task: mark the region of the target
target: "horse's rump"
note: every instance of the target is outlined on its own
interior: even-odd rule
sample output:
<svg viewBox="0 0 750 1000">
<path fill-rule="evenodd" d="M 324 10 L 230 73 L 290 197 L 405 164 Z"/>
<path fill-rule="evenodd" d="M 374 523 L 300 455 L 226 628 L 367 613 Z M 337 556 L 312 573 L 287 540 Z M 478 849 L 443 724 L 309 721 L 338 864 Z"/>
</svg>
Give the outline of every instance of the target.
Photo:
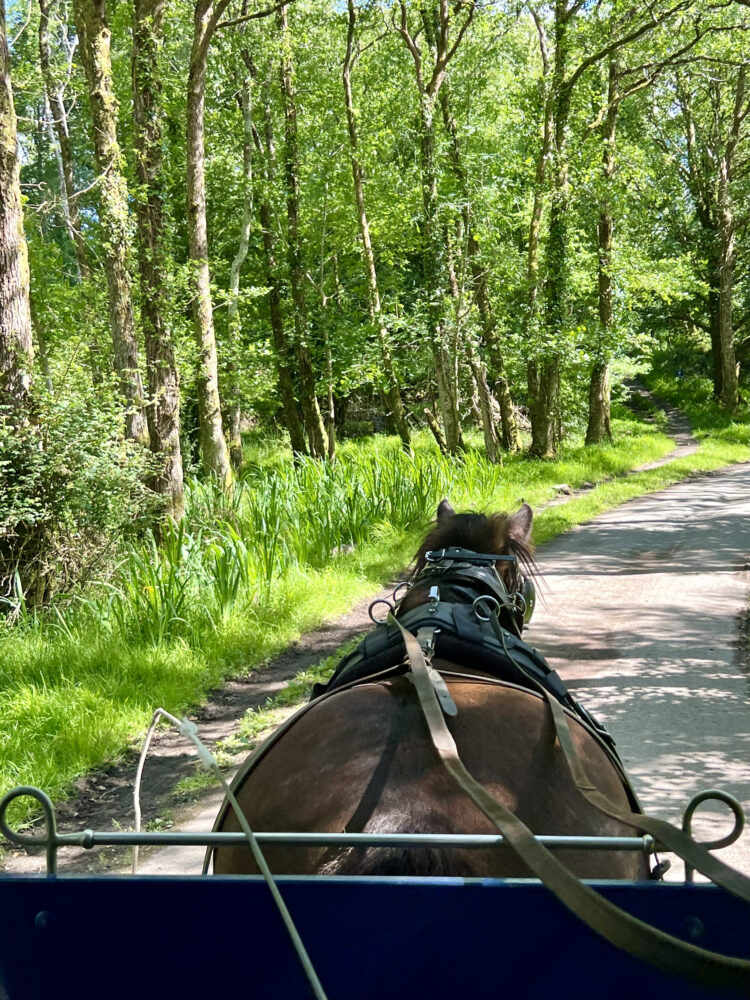
<svg viewBox="0 0 750 1000">
<path fill-rule="evenodd" d="M 331 693 L 305 707 L 277 737 L 237 775 L 234 791 L 252 827 L 256 831 L 497 834 L 495 828 L 451 778 L 434 751 L 414 688 L 405 676 Z M 444 672 L 459 713 L 448 721 L 463 761 L 475 778 L 537 834 L 623 836 L 634 831 L 601 814 L 585 801 L 571 781 L 563 755 L 555 745 L 555 731 L 547 708 L 541 696 L 508 683 L 477 677 L 461 677 L 462 669 L 436 660 L 435 665 Z M 509 849 L 361 848 L 357 849 L 269 847 L 264 852 L 274 873 L 303 874 L 323 871 L 328 874 L 493 876 L 522 877 L 530 873 Z M 600 744 L 571 713 L 569 724 L 585 770 L 603 793 L 627 810 L 628 796 L 618 770 Z M 559 857 L 579 877 L 636 878 L 648 876 L 643 855 L 566 849 Z M 243 846 L 222 848 L 214 853 L 215 873 L 257 871 L 249 850 Z M 240 829 L 232 810 L 225 807 L 217 820 L 216 830 L 233 831 Z"/>
</svg>

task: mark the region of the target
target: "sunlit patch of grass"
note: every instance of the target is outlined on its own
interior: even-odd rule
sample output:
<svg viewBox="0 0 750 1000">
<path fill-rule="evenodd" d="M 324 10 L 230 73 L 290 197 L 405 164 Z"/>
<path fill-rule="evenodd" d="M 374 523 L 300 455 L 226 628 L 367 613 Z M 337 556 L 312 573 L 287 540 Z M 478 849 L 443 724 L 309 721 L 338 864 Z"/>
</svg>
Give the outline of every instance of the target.
<svg viewBox="0 0 750 1000">
<path fill-rule="evenodd" d="M 200 798 L 204 792 L 218 788 L 218 784 L 215 772 L 199 765 L 194 773 L 181 778 L 175 785 L 171 793 L 172 800 L 182 803 L 193 802 Z"/>
</svg>

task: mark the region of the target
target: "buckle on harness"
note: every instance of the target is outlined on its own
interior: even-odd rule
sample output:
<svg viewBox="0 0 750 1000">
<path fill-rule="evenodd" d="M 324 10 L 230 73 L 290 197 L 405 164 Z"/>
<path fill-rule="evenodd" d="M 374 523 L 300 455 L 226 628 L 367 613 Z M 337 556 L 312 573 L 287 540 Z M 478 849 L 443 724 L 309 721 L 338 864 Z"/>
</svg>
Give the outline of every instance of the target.
<svg viewBox="0 0 750 1000">
<path fill-rule="evenodd" d="M 441 630 L 431 626 L 424 626 L 419 628 L 416 637 L 425 658 L 429 678 L 443 712 L 447 716 L 457 716 L 457 708 L 453 699 L 442 676 L 433 666 L 431 660 L 435 650 L 435 637 Z"/>
</svg>

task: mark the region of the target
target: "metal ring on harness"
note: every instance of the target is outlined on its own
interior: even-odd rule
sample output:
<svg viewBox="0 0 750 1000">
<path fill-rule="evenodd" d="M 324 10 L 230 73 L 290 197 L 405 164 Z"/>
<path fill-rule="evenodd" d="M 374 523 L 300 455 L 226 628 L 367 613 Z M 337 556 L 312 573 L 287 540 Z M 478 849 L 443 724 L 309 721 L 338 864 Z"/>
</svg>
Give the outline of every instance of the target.
<svg viewBox="0 0 750 1000">
<path fill-rule="evenodd" d="M 527 603 L 523 593 L 517 590 L 511 597 L 511 599 L 514 611 L 518 612 L 525 621 L 526 617 Z"/>
<path fill-rule="evenodd" d="M 490 621 L 492 614 L 498 616 L 501 609 L 501 604 L 493 595 L 481 595 L 472 602 L 472 608 L 477 619 L 486 622 Z M 489 609 L 486 616 L 480 613 L 480 609 L 485 602 Z"/>
<path fill-rule="evenodd" d="M 708 850 L 716 850 L 730 845 L 736 841 L 742 833 L 745 825 L 745 816 L 743 808 L 739 801 L 729 793 L 715 789 L 709 789 L 695 794 L 684 810 L 682 825 L 682 830 L 692 836 L 692 822 L 693 816 L 699 806 L 705 801 L 714 800 L 720 801 L 728 805 L 734 816 L 734 827 L 727 835 L 714 841 L 700 842 L 703 847 Z M 694 868 L 685 861 L 685 881 L 693 882 Z"/>
<path fill-rule="evenodd" d="M 395 605 L 396 604 L 401 601 L 412 585 L 409 581 L 401 581 L 396 586 L 392 594 L 392 599 Z M 403 588 L 403 594 L 399 593 Z"/>
<path fill-rule="evenodd" d="M 382 624 L 386 622 L 389 614 L 393 613 L 395 610 L 394 606 L 387 599 L 377 599 L 370 604 L 368 610 L 368 614 L 371 620 L 375 624 Z M 373 610 L 378 604 L 383 604 L 387 606 L 389 612 L 382 618 L 378 618 L 373 614 Z"/>
</svg>

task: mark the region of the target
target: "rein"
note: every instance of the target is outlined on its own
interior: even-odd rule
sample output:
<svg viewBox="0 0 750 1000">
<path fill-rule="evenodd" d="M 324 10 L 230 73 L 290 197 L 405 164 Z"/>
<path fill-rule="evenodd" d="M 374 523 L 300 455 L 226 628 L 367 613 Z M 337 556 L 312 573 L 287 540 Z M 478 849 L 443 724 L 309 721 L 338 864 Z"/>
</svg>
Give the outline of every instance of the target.
<svg viewBox="0 0 750 1000">
<path fill-rule="evenodd" d="M 417 639 L 391 614 L 388 621 L 396 625 L 401 632 L 416 690 L 434 749 L 454 781 L 472 800 L 503 836 L 508 845 L 554 895 L 593 930 L 619 948 L 666 971 L 697 979 L 712 986 L 746 991 L 750 986 L 750 961 L 720 954 L 685 942 L 647 924 L 606 900 L 567 869 L 512 812 L 493 797 L 466 769 L 445 720 L 431 676 L 434 671 Z M 652 834 L 668 849 L 678 854 L 692 866 L 732 893 L 750 903 L 750 880 L 722 863 L 684 832 L 664 821 L 620 809 L 595 788 L 587 776 L 574 745 L 562 705 L 532 677 L 528 676 L 529 683 L 543 694 L 550 709 L 558 740 L 576 786 L 581 794 L 600 811 L 627 824 Z M 493 627 L 503 634 L 496 615 L 492 615 Z"/>
</svg>

